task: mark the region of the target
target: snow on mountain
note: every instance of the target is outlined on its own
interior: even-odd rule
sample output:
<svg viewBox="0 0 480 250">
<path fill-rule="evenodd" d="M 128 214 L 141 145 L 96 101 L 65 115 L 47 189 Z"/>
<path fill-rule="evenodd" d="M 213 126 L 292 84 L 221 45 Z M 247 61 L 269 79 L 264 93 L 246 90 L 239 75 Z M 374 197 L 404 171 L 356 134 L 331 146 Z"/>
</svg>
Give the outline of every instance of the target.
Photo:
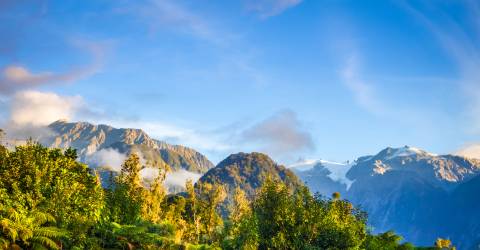
<svg viewBox="0 0 480 250">
<path fill-rule="evenodd" d="M 385 158 L 388 160 L 399 157 L 405 157 L 417 155 L 428 156 L 438 156 L 435 154 L 433 154 L 417 148 L 408 146 L 403 146 L 405 147 L 397 148 L 393 149 L 393 152 L 389 153 L 391 154 Z"/>
<path fill-rule="evenodd" d="M 301 160 L 287 167 L 295 170 L 304 172 L 313 169 L 315 166 L 320 165 L 326 168 L 329 172 L 328 177 L 334 181 L 342 183 L 346 185 L 348 189 L 352 183 L 352 181 L 346 177 L 346 174 L 352 166 L 350 162 L 342 163 L 335 162 L 319 159 L 321 160 L 309 159 L 304 159 L 306 160 Z"/>
</svg>

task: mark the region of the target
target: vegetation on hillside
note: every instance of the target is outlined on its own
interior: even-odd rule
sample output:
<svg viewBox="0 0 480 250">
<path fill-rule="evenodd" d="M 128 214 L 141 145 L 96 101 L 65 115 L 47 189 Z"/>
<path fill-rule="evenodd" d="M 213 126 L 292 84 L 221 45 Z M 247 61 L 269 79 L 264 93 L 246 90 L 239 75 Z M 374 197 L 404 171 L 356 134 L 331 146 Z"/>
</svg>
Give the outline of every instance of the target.
<svg viewBox="0 0 480 250">
<path fill-rule="evenodd" d="M 158 177 L 146 183 L 140 176 L 141 165 L 139 157 L 133 153 L 125 162 L 119 175 L 110 175 L 104 187 L 94 170 L 76 160 L 77 156 L 75 150 L 49 149 L 35 143 L 29 143 L 12 151 L 0 145 L 0 249 L 381 249 L 416 249 L 409 243 L 400 243 L 401 238 L 391 232 L 379 235 L 371 235 L 366 224 L 366 214 L 340 198 L 338 194 L 329 199 L 311 194 L 305 186 L 293 190 L 281 181 L 267 176 L 253 199 L 249 199 L 245 191 L 240 186 L 233 189 L 233 200 L 229 207 L 228 217 L 219 214 L 219 207 L 226 197 L 227 186 L 202 181 L 194 185 L 190 180 L 186 185 L 186 193 L 169 196 L 163 186 L 166 169 L 159 169 Z M 452 249 L 448 240 L 439 239 L 434 249 Z"/>
</svg>

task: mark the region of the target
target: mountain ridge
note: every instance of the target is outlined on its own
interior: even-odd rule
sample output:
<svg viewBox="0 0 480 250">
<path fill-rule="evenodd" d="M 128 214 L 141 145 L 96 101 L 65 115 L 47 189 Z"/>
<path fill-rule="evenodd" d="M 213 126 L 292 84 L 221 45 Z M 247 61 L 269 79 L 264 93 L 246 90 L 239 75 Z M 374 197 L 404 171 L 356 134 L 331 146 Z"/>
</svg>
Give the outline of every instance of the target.
<svg viewBox="0 0 480 250">
<path fill-rule="evenodd" d="M 214 166 L 205 156 L 193 149 L 179 145 L 172 145 L 165 142 L 151 138 L 146 132 L 141 129 L 125 128 L 115 128 L 111 126 L 103 124 L 96 125 L 88 122 L 68 122 L 64 120 L 59 120 L 47 126 L 55 134 L 47 138 L 43 138 L 42 142 L 48 146 L 52 147 L 65 148 L 71 147 L 77 149 L 80 159 L 84 161 L 90 156 L 103 149 L 111 148 L 125 154 L 136 152 L 142 154 L 150 165 L 155 166 L 166 164 L 170 166 L 173 170 L 184 169 L 199 173 L 204 173 Z"/>
</svg>

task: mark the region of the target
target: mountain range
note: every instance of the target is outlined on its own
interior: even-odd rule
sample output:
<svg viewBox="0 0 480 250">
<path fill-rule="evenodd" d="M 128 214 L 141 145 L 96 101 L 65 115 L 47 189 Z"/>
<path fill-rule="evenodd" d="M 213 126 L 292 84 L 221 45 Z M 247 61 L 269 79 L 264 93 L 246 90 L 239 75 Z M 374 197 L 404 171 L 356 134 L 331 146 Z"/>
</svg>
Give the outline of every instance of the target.
<svg viewBox="0 0 480 250">
<path fill-rule="evenodd" d="M 374 155 L 360 157 L 352 162 L 338 163 L 321 160 L 308 160 L 285 167 L 275 162 L 263 153 L 244 153 L 232 154 L 216 166 L 203 155 L 193 149 L 179 145 L 173 145 L 152 138 L 140 129 L 119 129 L 106 125 L 96 125 L 84 122 L 75 122 L 57 121 L 48 126 L 53 135 L 42 139 L 42 143 L 49 146 L 63 148 L 72 147 L 78 150 L 80 160 L 94 165 L 102 162 L 92 160 L 103 152 L 115 152 L 123 156 L 135 151 L 141 155 L 146 166 L 154 168 L 166 164 L 174 171 L 183 171 L 203 175 L 198 181 L 225 185 L 228 193 L 227 206 L 233 190 L 237 187 L 244 189 L 248 197 L 252 197 L 268 176 L 285 183 L 292 188 L 302 185 L 307 185 L 311 191 L 330 197 L 333 192 L 340 192 L 343 198 L 348 199 L 368 213 L 368 221 L 374 232 L 394 231 L 417 245 L 431 245 L 437 237 L 450 238 L 459 249 L 480 249 L 480 201 L 476 198 L 480 191 L 480 160 L 453 155 L 436 155 L 417 148 L 407 146 L 398 148 L 388 147 Z M 107 158 L 113 156 L 106 153 Z"/>
</svg>

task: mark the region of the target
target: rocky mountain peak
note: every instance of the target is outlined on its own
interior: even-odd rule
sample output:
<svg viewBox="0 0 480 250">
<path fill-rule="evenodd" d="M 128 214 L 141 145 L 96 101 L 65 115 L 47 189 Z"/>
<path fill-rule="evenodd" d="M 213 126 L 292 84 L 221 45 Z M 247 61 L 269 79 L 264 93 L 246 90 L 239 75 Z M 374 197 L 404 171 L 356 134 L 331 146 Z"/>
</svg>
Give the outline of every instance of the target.
<svg viewBox="0 0 480 250">
<path fill-rule="evenodd" d="M 384 175 L 393 172 L 408 172 L 416 175 L 435 185 L 439 185 L 448 190 L 452 188 L 457 183 L 465 181 L 480 173 L 480 161 L 459 156 L 449 155 L 438 155 L 413 147 L 406 146 L 399 148 L 394 148 L 388 147 L 381 151 L 377 154 L 372 156 L 364 157 L 359 158 L 347 174 L 347 177 L 353 180 L 361 178 L 368 178 L 380 175 Z"/>
</svg>

